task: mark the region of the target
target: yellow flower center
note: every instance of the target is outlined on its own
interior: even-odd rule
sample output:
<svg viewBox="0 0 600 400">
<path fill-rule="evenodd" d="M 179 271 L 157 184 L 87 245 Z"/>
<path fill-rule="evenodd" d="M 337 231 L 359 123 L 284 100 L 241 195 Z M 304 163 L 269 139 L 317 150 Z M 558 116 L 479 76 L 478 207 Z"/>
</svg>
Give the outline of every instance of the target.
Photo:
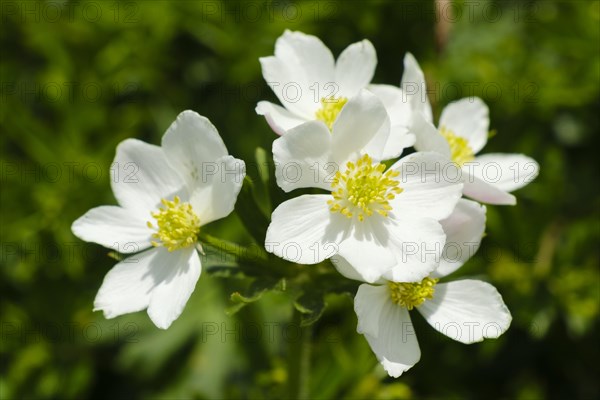
<svg viewBox="0 0 600 400">
<path fill-rule="evenodd" d="M 321 108 L 317 110 L 315 115 L 317 119 L 323 121 L 328 127 L 331 131 L 334 123 L 339 113 L 348 100 L 347 98 L 342 97 L 338 98 L 333 97 L 329 98 L 321 98 Z"/>
<path fill-rule="evenodd" d="M 160 240 L 151 242 L 154 247 L 163 246 L 171 251 L 191 246 L 196 243 L 198 234 L 200 229 L 200 221 L 197 215 L 193 211 L 191 204 L 187 202 L 180 202 L 180 198 L 177 196 L 171 201 L 164 199 L 161 200 L 162 206 L 157 211 L 151 213 L 152 217 L 156 220 L 156 229 L 150 221 L 146 222 L 148 227 L 157 231 L 151 237 Z"/>
<path fill-rule="evenodd" d="M 400 306 L 405 307 L 409 310 L 411 310 L 416 306 L 420 306 L 426 299 L 432 299 L 435 291 L 434 287 L 439 280 L 427 277 L 419 283 L 404 283 L 388 282 L 391 298 L 394 303 Z"/>
<path fill-rule="evenodd" d="M 469 145 L 466 139 L 457 135 L 451 130 L 447 129 L 446 127 L 442 126 L 439 130 L 442 135 L 447 141 L 450 147 L 451 153 L 451 157 L 454 162 L 460 166 L 467 162 L 474 160 L 474 153 L 472 149 Z"/>
<path fill-rule="evenodd" d="M 395 178 L 399 176 L 399 171 L 389 170 L 384 173 L 385 164 L 374 163 L 369 155 L 363 155 L 356 163 L 348 162 L 345 173 L 337 172 L 332 182 L 332 194 L 334 199 L 328 201 L 331 213 L 338 212 L 350 218 L 356 215 L 360 222 L 375 212 L 385 217 L 392 208 L 389 203 L 398 194 L 402 192 L 398 182 Z"/>
</svg>

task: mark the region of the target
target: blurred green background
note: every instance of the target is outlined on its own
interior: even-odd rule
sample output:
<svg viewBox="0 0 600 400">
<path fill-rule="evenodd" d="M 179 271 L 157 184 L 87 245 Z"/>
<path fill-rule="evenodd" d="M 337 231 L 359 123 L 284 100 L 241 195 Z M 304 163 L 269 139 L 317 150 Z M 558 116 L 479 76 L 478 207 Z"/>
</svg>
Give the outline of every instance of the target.
<svg viewBox="0 0 600 400">
<path fill-rule="evenodd" d="M 203 274 L 182 316 L 166 332 L 153 327 L 144 311 L 109 321 L 91 311 L 93 300 L 105 274 L 115 262 L 101 246 L 81 242 L 70 233 L 70 224 L 91 207 L 115 203 L 109 184 L 109 169 L 117 143 L 130 136 L 156 144 L 179 111 L 190 108 L 212 119 L 233 155 L 252 162 L 257 145 L 269 150 L 275 136 L 253 109 L 259 100 L 277 101 L 262 79 L 258 57 L 272 55 L 275 41 L 285 28 L 318 35 L 336 56 L 349 44 L 367 37 L 376 46 L 379 62 L 373 83 L 399 84 L 404 53 L 413 52 L 425 71 L 436 116 L 447 102 L 472 94 L 482 97 L 491 109 L 491 126 L 496 132 L 484 152 L 524 152 L 541 163 L 540 177 L 517 193 L 517 207 L 488 207 L 487 235 L 478 254 L 456 274 L 482 277 L 497 286 L 514 317 L 511 329 L 499 339 L 466 346 L 438 334 L 419 317 L 413 317 L 422 352 L 422 361 L 399 379 L 386 378 L 363 337 L 357 334 L 351 296 L 329 294 L 325 314 L 313 327 L 309 398 L 394 399 L 442 398 L 459 399 L 591 399 L 599 397 L 599 217 L 600 3 L 596 1 L 502 1 L 440 2 L 443 18 L 436 18 L 433 2 L 381 1 L 251 1 L 1 2 L 1 216 L 0 305 L 1 331 L 0 399 L 283 398 L 289 345 L 297 333 L 288 327 L 291 310 L 288 293 L 271 293 L 229 318 L 230 294 L 248 281 Z M 247 244 L 252 241 L 235 214 L 206 228 L 213 235 Z"/>
</svg>

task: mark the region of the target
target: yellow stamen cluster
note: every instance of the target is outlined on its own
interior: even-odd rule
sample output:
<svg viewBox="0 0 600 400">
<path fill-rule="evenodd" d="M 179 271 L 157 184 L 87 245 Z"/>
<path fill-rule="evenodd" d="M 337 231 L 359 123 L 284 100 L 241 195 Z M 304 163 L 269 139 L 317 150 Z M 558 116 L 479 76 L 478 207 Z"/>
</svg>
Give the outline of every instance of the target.
<svg viewBox="0 0 600 400">
<path fill-rule="evenodd" d="M 451 130 L 447 129 L 446 127 L 442 126 L 439 130 L 442 135 L 447 141 L 450 147 L 451 153 L 451 157 L 454 162 L 460 166 L 467 162 L 474 160 L 474 153 L 467 140 L 464 138 L 457 135 Z"/>
<path fill-rule="evenodd" d="M 334 123 L 343 106 L 347 103 L 348 99 L 343 97 L 338 98 L 322 98 L 321 103 L 322 107 L 318 110 L 317 110 L 315 115 L 317 119 L 323 121 L 328 127 L 331 131 Z"/>
<path fill-rule="evenodd" d="M 411 310 L 415 307 L 421 305 L 426 299 L 432 299 L 435 291 L 434 287 L 438 281 L 437 279 L 426 277 L 419 283 L 404 283 L 388 282 L 391 298 L 394 303 L 400 306 L 405 307 L 409 310 Z"/>
<path fill-rule="evenodd" d="M 385 217 L 392 208 L 389 203 L 398 194 L 402 192 L 396 179 L 400 173 L 391 169 L 384 173 L 385 164 L 374 163 L 369 155 L 363 155 L 356 163 L 348 162 L 345 173 L 337 172 L 332 182 L 332 194 L 334 199 L 328 201 L 331 213 L 338 212 L 350 218 L 356 216 L 360 222 L 375 212 Z"/>
<path fill-rule="evenodd" d="M 164 207 L 160 207 L 158 211 L 150 213 L 156 221 L 157 228 L 150 222 L 146 222 L 149 228 L 158 230 L 151 236 L 155 239 L 160 241 L 152 241 L 152 245 L 156 247 L 163 246 L 171 251 L 191 246 L 196 243 L 198 234 L 200 229 L 200 221 L 198 217 L 194 212 L 190 203 L 180 201 L 180 197 L 176 197 L 171 201 L 162 198 L 161 202 Z"/>
</svg>

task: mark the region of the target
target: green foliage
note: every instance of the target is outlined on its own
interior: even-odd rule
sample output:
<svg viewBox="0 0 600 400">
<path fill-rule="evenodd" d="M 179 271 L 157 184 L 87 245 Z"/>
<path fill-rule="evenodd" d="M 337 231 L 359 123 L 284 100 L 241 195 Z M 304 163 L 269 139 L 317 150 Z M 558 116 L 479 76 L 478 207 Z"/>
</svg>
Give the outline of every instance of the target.
<svg viewBox="0 0 600 400">
<path fill-rule="evenodd" d="M 286 398 L 293 383 L 286 367 L 302 338 L 311 337 L 310 370 L 304 391 L 312 398 L 408 399 L 413 398 L 594 398 L 600 396 L 597 381 L 600 287 L 599 259 L 600 209 L 598 156 L 600 88 L 600 3 L 596 1 L 478 2 L 469 14 L 473 2 L 458 1 L 452 18 L 435 21 L 432 2 L 340 2 L 193 1 L 155 2 L 3 2 L 1 19 L 1 217 L 0 306 L 1 330 L 0 398 Z M 404 53 L 410 50 L 424 67 L 436 116 L 448 102 L 474 93 L 490 106 L 493 135 L 484 152 L 526 153 L 541 163 L 540 177 L 517 193 L 517 207 L 488 207 L 487 235 L 477 255 L 455 276 L 482 275 L 497 286 L 513 315 L 513 325 L 501 339 L 464 347 L 438 334 L 417 317 L 414 322 L 422 351 L 421 363 L 397 381 L 386 377 L 363 337 L 357 334 L 351 298 L 359 284 L 342 279 L 329 263 L 301 267 L 270 256 L 261 248 L 271 211 L 289 196 L 276 187 L 269 148 L 275 135 L 253 109 L 259 100 L 277 101 L 262 79 L 258 58 L 272 54 L 275 40 L 286 28 L 318 35 L 337 54 L 351 43 L 368 37 L 377 48 L 379 63 L 374 82 L 399 84 Z M 183 109 L 192 109 L 211 119 L 233 155 L 246 161 L 248 173 L 234 215 L 207 226 L 203 236 L 203 274 L 184 312 L 167 332 L 156 329 L 143 311 L 110 320 L 92 311 L 93 300 L 105 274 L 116 262 L 105 248 L 81 242 L 71 234 L 70 224 L 91 207 L 116 203 L 110 191 L 110 168 L 116 144 L 130 136 L 156 144 L 171 121 Z M 436 36 L 445 23 L 449 34 Z"/>
</svg>

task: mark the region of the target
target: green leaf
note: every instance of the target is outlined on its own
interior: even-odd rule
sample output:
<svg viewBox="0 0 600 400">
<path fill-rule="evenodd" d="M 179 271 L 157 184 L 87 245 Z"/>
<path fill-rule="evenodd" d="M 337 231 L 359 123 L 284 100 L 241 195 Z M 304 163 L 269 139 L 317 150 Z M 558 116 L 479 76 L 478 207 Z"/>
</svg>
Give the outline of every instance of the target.
<svg viewBox="0 0 600 400">
<path fill-rule="evenodd" d="M 326 306 L 324 299 L 323 294 L 319 292 L 306 292 L 295 301 L 294 306 L 302 315 L 300 324 L 302 327 L 314 324 L 322 315 Z"/>
<path fill-rule="evenodd" d="M 248 304 L 259 300 L 265 292 L 273 290 L 285 290 L 286 284 L 285 279 L 271 278 L 263 278 L 255 279 L 244 293 L 236 292 L 232 293 L 230 299 L 234 304 L 226 309 L 226 314 L 230 316 L 236 313 L 241 309 Z"/>
</svg>

